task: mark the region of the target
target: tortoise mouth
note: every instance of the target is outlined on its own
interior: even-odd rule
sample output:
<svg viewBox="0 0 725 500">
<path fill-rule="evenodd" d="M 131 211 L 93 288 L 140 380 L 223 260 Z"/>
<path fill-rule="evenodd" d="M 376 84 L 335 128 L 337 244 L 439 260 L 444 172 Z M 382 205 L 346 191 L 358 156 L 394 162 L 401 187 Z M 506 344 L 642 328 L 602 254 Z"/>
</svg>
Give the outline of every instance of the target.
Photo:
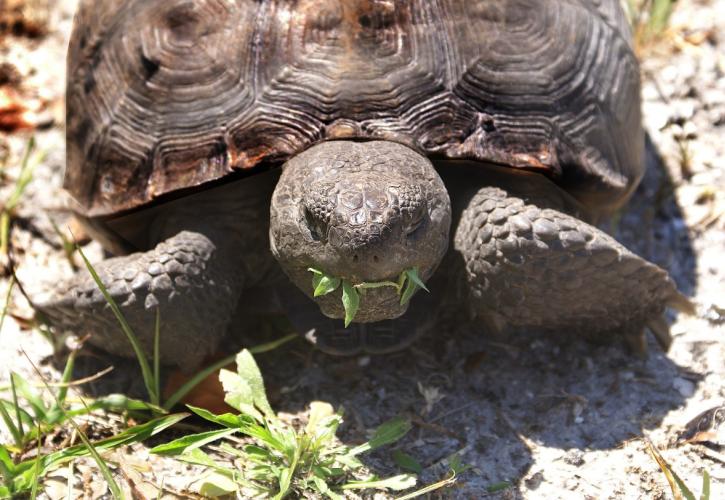
<svg viewBox="0 0 725 500">
<path fill-rule="evenodd" d="M 367 290 L 363 293 L 359 293 L 359 307 L 354 316 L 354 322 L 359 323 L 369 323 L 398 318 L 408 310 L 408 303 L 401 304 L 400 297 L 393 288 L 378 288 Z M 336 319 L 345 319 L 347 314 L 345 304 L 342 299 L 342 290 L 323 296 L 313 298 L 319 307 L 322 314 L 329 318 Z"/>
<path fill-rule="evenodd" d="M 421 275 L 416 267 L 407 267 L 383 280 L 367 280 L 329 275 L 314 267 L 299 267 L 286 270 L 295 284 L 310 298 L 315 301 L 324 316 L 334 319 L 347 319 L 360 323 L 374 322 L 397 318 L 407 311 L 408 303 L 416 292 L 422 287 L 418 284 L 429 277 L 434 271 L 433 267 L 426 268 Z M 351 311 L 349 307 L 350 295 L 354 295 L 357 306 Z"/>
</svg>

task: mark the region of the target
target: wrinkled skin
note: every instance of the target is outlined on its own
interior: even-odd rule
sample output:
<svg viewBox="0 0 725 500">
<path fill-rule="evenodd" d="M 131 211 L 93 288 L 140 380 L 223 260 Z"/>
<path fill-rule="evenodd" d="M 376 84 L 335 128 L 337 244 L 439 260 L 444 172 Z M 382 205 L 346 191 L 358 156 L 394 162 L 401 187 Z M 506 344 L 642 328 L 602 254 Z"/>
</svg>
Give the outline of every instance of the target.
<svg viewBox="0 0 725 500">
<path fill-rule="evenodd" d="M 333 141 L 317 145 L 287 162 L 272 199 L 271 207 L 270 238 L 272 251 L 286 273 L 303 292 L 311 297 L 313 293 L 309 268 L 316 268 L 330 275 L 348 280 L 355 285 L 362 282 L 396 281 L 402 271 L 416 266 L 423 280 L 429 278 L 440 262 L 447 249 L 451 219 L 450 200 L 444 184 L 428 159 L 405 146 L 396 143 L 381 141 L 362 142 Z M 394 287 L 371 289 L 361 298 L 360 308 L 355 318 L 357 322 L 370 322 L 396 318 L 406 312 L 407 304 L 402 305 Z M 344 310 L 337 294 L 315 298 L 323 314 L 332 318 L 344 318 Z"/>
</svg>

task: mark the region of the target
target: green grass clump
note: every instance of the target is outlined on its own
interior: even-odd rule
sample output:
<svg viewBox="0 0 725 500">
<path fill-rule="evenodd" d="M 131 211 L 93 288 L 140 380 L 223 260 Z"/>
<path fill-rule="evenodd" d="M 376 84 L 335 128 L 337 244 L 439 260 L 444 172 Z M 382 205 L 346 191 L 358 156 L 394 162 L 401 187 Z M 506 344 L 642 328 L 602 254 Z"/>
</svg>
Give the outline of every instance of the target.
<svg viewBox="0 0 725 500">
<path fill-rule="evenodd" d="M 677 0 L 627 0 L 625 4 L 627 13 L 633 28 L 635 44 L 638 50 L 640 50 L 649 43 L 663 35 L 668 28 L 671 15 L 674 9 Z"/>
<path fill-rule="evenodd" d="M 27 381 L 17 374 L 11 372 L 9 390 L 13 399 L 0 399 L 0 415 L 14 442 L 0 444 L 0 498 L 10 498 L 30 492 L 33 499 L 37 493 L 38 485 L 46 474 L 67 462 L 83 456 L 93 456 L 115 499 L 124 497 L 113 478 L 109 469 L 99 452 L 142 441 L 185 418 L 188 414 L 167 415 L 150 421 L 142 425 L 129 428 L 110 438 L 92 443 L 73 419 L 96 410 L 102 410 L 118 412 L 155 410 L 145 402 L 130 399 L 121 395 L 112 395 L 88 402 L 81 400 L 80 404 L 74 407 L 68 403 L 67 396 L 74 366 L 75 352 L 70 353 L 58 389 L 54 391 L 44 382 L 46 388 L 51 397 L 49 402 Z M 41 443 L 45 435 L 56 431 L 67 423 L 74 429 L 82 444 L 43 454 L 41 448 Z M 37 449 L 35 458 L 20 460 L 32 447 L 34 442 Z"/>
<path fill-rule="evenodd" d="M 326 295 L 335 291 L 342 285 L 342 301 L 345 312 L 345 327 L 347 328 L 353 320 L 359 308 L 360 299 L 359 295 L 364 294 L 366 289 L 385 287 L 393 287 L 400 296 L 400 304 L 406 304 L 419 289 L 428 290 L 419 275 L 418 269 L 414 267 L 403 271 L 396 282 L 391 281 L 371 282 L 364 282 L 354 285 L 350 281 L 329 275 L 318 269 L 312 268 L 307 269 L 313 274 L 312 283 L 314 297 Z"/>
<path fill-rule="evenodd" d="M 357 456 L 395 442 L 404 436 L 411 428 L 410 422 L 402 418 L 395 418 L 381 425 L 370 440 L 351 449 L 336 440 L 337 429 L 342 422 L 342 412 L 334 412 L 332 406 L 323 402 L 312 402 L 309 420 L 304 429 L 295 429 L 281 421 L 268 402 L 261 373 L 250 352 L 245 350 L 237 355 L 237 373 L 226 370 L 220 371 L 220 379 L 226 393 L 225 401 L 240 413 L 216 415 L 201 408 L 189 407 L 194 413 L 211 422 L 220 425 L 221 429 L 186 436 L 151 449 L 153 453 L 175 456 L 179 460 L 208 467 L 208 473 L 199 484 L 200 494 L 208 496 L 220 496 L 232 493 L 257 497 L 280 499 L 290 496 L 296 498 L 312 493 L 335 499 L 342 498 L 345 490 L 360 489 L 399 490 L 408 489 L 416 484 L 415 475 L 406 473 L 383 479 L 372 477 L 362 481 L 349 480 L 350 476 L 364 466 Z M 253 442 L 237 449 L 225 442 L 217 447 L 218 451 L 237 461 L 239 467 L 233 468 L 218 462 L 199 448 L 235 435 L 242 435 L 251 438 Z"/>
</svg>

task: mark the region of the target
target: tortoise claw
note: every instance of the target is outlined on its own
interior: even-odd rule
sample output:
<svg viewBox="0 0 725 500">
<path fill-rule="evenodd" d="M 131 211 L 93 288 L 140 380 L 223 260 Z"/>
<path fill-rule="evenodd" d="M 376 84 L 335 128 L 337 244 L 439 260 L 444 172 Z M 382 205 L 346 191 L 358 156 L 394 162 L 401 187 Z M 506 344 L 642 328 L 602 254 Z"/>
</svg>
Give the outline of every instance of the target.
<svg viewBox="0 0 725 500">
<path fill-rule="evenodd" d="M 667 352 L 672 343 L 672 337 L 670 333 L 670 327 L 664 317 L 660 316 L 653 319 L 647 322 L 647 327 L 654 335 L 658 343 L 664 352 Z"/>
</svg>

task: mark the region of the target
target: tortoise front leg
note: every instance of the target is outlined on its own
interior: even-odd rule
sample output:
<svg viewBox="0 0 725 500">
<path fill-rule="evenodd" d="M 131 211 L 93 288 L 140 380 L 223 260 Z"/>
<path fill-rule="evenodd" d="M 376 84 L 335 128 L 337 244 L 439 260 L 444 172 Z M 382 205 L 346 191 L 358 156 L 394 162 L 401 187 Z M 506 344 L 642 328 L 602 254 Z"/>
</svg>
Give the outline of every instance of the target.
<svg viewBox="0 0 725 500">
<path fill-rule="evenodd" d="M 470 292 L 470 303 L 476 315 L 498 330 L 508 327 L 550 331 L 602 339 L 620 336 L 636 352 L 643 353 L 645 349 L 645 326 L 650 328 L 663 348 L 667 349 L 671 341 L 668 325 L 662 316 L 666 305 L 688 310 L 692 306 L 678 291 L 666 271 L 632 253 L 604 232 L 557 208 L 546 208 L 545 196 L 518 196 L 510 188 L 486 187 L 476 193 L 463 212 L 455 236 L 455 249 L 463 255 Z M 526 178 L 517 181 L 525 188 Z"/>
<path fill-rule="evenodd" d="M 215 351 L 225 333 L 245 280 L 240 252 L 235 250 L 235 245 L 223 231 L 181 231 L 160 243 L 152 250 L 106 260 L 94 266 L 99 276 L 148 354 L 153 351 L 156 310 L 160 313 L 160 349 L 163 362 L 190 368 L 197 366 L 205 356 Z M 87 270 L 83 269 L 70 278 L 57 284 L 45 294 L 34 298 L 34 306 L 57 329 L 71 330 L 80 336 L 89 335 L 91 343 L 111 353 L 123 356 L 134 356 L 133 350 L 106 300 Z"/>
</svg>

